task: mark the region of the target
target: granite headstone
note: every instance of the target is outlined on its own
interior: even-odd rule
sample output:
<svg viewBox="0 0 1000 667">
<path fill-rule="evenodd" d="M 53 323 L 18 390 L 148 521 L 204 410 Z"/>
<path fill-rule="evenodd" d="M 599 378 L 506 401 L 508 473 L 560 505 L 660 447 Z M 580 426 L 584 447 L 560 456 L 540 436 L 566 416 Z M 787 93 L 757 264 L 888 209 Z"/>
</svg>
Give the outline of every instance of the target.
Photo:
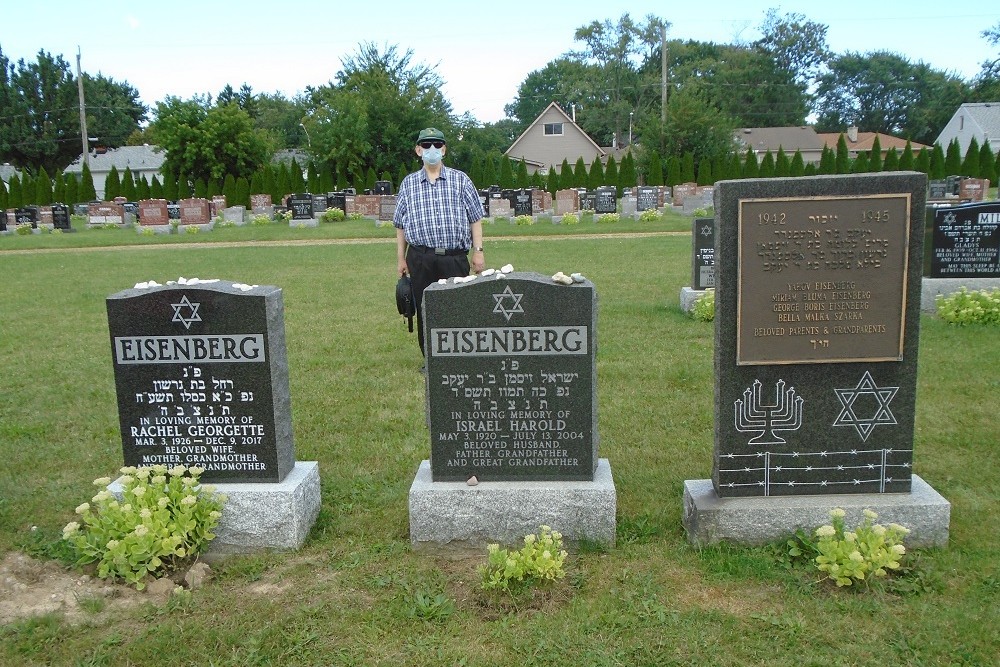
<svg viewBox="0 0 1000 667">
<path fill-rule="evenodd" d="M 715 218 L 698 218 L 693 221 L 692 238 L 692 289 L 697 290 L 703 290 L 715 288 Z"/>
<path fill-rule="evenodd" d="M 933 227 L 930 278 L 1000 278 L 1000 202 L 969 204 L 933 210 Z"/>
<path fill-rule="evenodd" d="M 588 280 L 568 286 L 552 282 L 552 278 L 532 273 L 512 273 L 501 279 L 486 277 L 463 283 L 431 284 L 423 297 L 432 481 L 464 481 L 475 475 L 479 481 L 520 480 L 593 480 L 597 464 L 596 335 L 596 290 Z"/>
<path fill-rule="evenodd" d="M 223 280 L 128 289 L 107 297 L 107 309 L 125 465 L 196 465 L 206 468 L 202 478 L 206 482 L 281 482 L 295 464 L 281 289 L 271 286 L 245 286 Z"/>
<path fill-rule="evenodd" d="M 912 171 L 885 174 L 722 181 L 716 190 L 715 449 L 712 484 L 720 497 L 909 492 L 911 486 L 921 283 L 921 268 L 926 176 Z"/>
</svg>

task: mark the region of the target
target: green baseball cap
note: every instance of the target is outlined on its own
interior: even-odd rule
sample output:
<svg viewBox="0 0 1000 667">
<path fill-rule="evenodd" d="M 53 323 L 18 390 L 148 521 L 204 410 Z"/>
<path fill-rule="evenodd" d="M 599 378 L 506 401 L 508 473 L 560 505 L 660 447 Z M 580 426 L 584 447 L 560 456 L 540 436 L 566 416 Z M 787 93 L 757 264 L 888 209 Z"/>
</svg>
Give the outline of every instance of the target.
<svg viewBox="0 0 1000 667">
<path fill-rule="evenodd" d="M 446 142 L 443 132 L 436 128 L 430 127 L 431 128 L 426 128 L 420 131 L 416 142 L 419 143 L 423 141 L 434 140 Z"/>
</svg>

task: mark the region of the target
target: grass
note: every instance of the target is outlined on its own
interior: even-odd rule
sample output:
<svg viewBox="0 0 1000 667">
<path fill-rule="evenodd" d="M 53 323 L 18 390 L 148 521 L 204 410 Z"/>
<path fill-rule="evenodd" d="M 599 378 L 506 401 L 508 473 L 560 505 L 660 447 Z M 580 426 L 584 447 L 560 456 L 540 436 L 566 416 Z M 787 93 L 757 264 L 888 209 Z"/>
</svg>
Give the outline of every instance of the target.
<svg viewBox="0 0 1000 667">
<path fill-rule="evenodd" d="M 483 559 L 453 560 L 414 555 L 409 550 L 407 492 L 418 464 L 428 453 L 419 352 L 393 304 L 395 258 L 391 230 L 366 223 L 325 224 L 314 230 L 247 228 L 159 240 L 117 230 L 0 239 L 0 257 L 7 279 L 0 295 L 0 445 L 0 552 L 29 546 L 33 553 L 57 553 L 32 542 L 31 531 L 54 536 L 92 492 L 91 479 L 113 473 L 122 463 L 104 298 L 136 282 L 198 276 L 283 287 L 297 459 L 320 461 L 323 500 L 320 516 L 304 548 L 297 553 L 247 556 L 221 564 L 215 580 L 183 604 L 104 611 L 75 626 L 53 614 L 0 627 L 0 664 L 350 665 L 361 664 L 464 665 L 860 665 L 983 665 L 995 662 L 1000 630 L 995 526 L 1000 525 L 997 414 L 1000 410 L 1000 349 L 995 328 L 951 326 L 931 317 L 922 317 L 914 461 L 916 471 L 953 503 L 951 547 L 920 552 L 920 571 L 936 584 L 898 595 L 889 590 L 858 594 L 817 584 L 818 574 L 787 568 L 771 547 L 690 547 L 680 524 L 682 480 L 709 477 L 712 464 L 712 324 L 689 320 L 678 308 L 679 287 L 690 283 L 690 236 L 607 237 L 631 224 L 487 228 L 488 264 L 546 273 L 579 271 L 596 283 L 599 297 L 598 370 L 600 453 L 611 461 L 618 493 L 618 546 L 610 552 L 587 547 L 569 558 L 566 588 L 540 608 L 500 615 L 483 606 L 474 567 Z M 689 230 L 690 218 L 643 224 L 642 231 Z M 341 234 L 373 239 L 370 244 L 327 243 Z M 139 247 L 98 247 L 109 239 Z M 53 246 L 53 252 L 4 253 Z M 234 241 L 223 248 L 206 241 Z"/>
</svg>

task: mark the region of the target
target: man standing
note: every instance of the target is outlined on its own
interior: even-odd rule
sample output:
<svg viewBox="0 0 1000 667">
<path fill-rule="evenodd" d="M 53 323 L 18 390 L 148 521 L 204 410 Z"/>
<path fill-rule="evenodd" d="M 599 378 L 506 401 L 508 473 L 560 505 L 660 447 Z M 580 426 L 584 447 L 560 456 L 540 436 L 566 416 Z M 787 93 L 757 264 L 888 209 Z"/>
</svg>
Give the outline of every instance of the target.
<svg viewBox="0 0 1000 667">
<path fill-rule="evenodd" d="M 472 250 L 472 268 L 478 275 L 484 268 L 482 221 L 484 214 L 477 190 L 469 177 L 461 171 L 445 167 L 442 162 L 447 149 L 444 134 L 436 128 L 427 128 L 419 131 L 415 151 L 423 162 L 423 169 L 405 177 L 399 187 L 393 224 L 396 228 L 398 275 L 410 275 L 416 309 L 418 342 L 423 356 L 424 352 L 423 325 L 421 311 L 422 295 L 425 288 L 440 279 L 470 275 L 470 265 L 468 254 Z"/>
</svg>

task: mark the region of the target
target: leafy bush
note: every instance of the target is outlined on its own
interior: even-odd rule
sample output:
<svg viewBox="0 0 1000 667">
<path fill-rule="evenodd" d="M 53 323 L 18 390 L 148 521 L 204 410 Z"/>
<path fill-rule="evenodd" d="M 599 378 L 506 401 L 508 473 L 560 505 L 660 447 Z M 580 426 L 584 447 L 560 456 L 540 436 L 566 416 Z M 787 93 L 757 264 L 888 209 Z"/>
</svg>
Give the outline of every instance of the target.
<svg viewBox="0 0 1000 667">
<path fill-rule="evenodd" d="M 270 217 L 261 214 L 257 214 L 252 216 L 250 220 L 250 224 L 257 226 L 263 226 L 268 225 L 273 221 Z"/>
<path fill-rule="evenodd" d="M 361 220 L 365 217 L 360 213 L 356 211 L 346 215 L 346 219 L 354 221 Z"/>
<path fill-rule="evenodd" d="M 661 216 L 658 210 L 654 209 L 648 209 L 641 212 L 639 216 L 639 221 L 644 222 L 652 222 L 660 220 Z"/>
<path fill-rule="evenodd" d="M 617 213 L 606 213 L 600 215 L 597 220 L 598 223 L 615 223 L 620 222 L 620 215 Z"/>
<path fill-rule="evenodd" d="M 519 215 L 514 218 L 514 223 L 519 226 L 530 225 L 536 224 L 533 216 L 529 215 Z"/>
<path fill-rule="evenodd" d="M 698 297 L 692 305 L 689 315 L 695 320 L 700 321 L 710 322 L 714 320 L 715 312 L 715 289 L 707 289 L 704 293 Z"/>
<path fill-rule="evenodd" d="M 321 215 L 321 221 L 326 223 L 342 221 L 346 219 L 346 214 L 341 208 L 327 208 Z"/>
<path fill-rule="evenodd" d="M 947 296 L 939 295 L 935 298 L 938 316 L 946 322 L 959 325 L 976 324 L 1000 325 L 1000 288 L 971 291 L 962 286 L 959 291 Z"/>
<path fill-rule="evenodd" d="M 21 223 L 16 226 L 15 231 L 16 235 L 28 235 L 32 234 L 32 227 L 30 223 Z"/>
<path fill-rule="evenodd" d="M 501 548 L 496 544 L 488 544 L 488 559 L 486 564 L 480 566 L 481 585 L 484 590 L 504 592 L 513 595 L 534 586 L 550 584 L 565 577 L 564 563 L 568 553 L 563 548 L 562 535 L 547 526 L 541 525 L 539 534 L 530 534 L 524 537 L 524 546 L 519 550 L 513 552 Z"/>
<path fill-rule="evenodd" d="M 156 577 L 175 568 L 177 564 L 202 552 L 215 536 L 212 531 L 218 524 L 226 497 L 215 493 L 211 486 L 197 484 L 203 468 L 179 466 L 169 469 L 161 464 L 150 467 L 121 467 L 122 501 L 117 500 L 105 487 L 112 481 L 108 478 L 98 478 L 93 484 L 102 489 L 89 503 L 83 503 L 75 509 L 82 522 L 72 521 L 64 527 L 63 538 L 78 552 L 77 565 L 98 562 L 98 576 L 102 578 L 121 578 L 142 591 L 147 574 Z"/>
<path fill-rule="evenodd" d="M 573 213 L 569 213 L 562 216 L 561 220 L 561 224 L 566 225 L 574 225 L 579 224 L 580 220 L 579 216 Z"/>
<path fill-rule="evenodd" d="M 870 509 L 865 509 L 863 522 L 853 531 L 846 530 L 844 523 L 845 510 L 837 508 L 830 511 L 831 523 L 817 528 L 815 532 L 816 541 L 811 541 L 801 534 L 798 541 L 791 540 L 789 555 L 796 557 L 808 552 L 818 569 L 839 587 L 850 586 L 863 581 L 867 587 L 874 577 L 885 577 L 890 570 L 900 570 L 900 562 L 906 550 L 902 543 L 903 537 L 910 531 L 899 524 L 890 524 L 886 527 L 874 522 L 878 515 Z"/>
</svg>

